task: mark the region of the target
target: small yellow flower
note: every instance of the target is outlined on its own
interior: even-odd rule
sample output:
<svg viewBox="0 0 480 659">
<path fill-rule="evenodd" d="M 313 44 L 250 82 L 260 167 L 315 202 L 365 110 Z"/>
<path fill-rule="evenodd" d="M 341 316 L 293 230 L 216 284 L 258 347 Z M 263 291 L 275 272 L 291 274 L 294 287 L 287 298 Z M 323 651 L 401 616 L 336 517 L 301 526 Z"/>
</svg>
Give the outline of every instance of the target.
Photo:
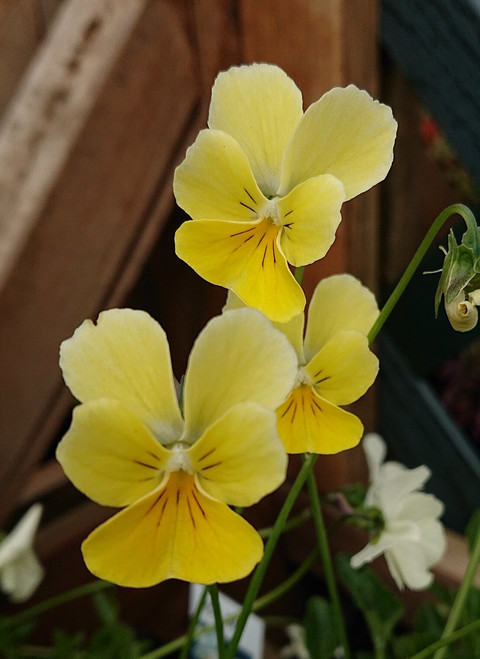
<svg viewBox="0 0 480 659">
<path fill-rule="evenodd" d="M 65 472 L 79 490 L 101 505 L 124 508 L 90 534 L 81 547 L 85 561 L 92 574 L 123 586 L 146 587 L 172 577 L 204 584 L 235 580 L 246 576 L 260 559 L 264 550 L 260 536 L 245 520 L 230 509 L 230 505 L 249 506 L 279 486 L 285 477 L 286 455 L 276 429 L 275 409 L 286 396 L 295 377 L 296 357 L 287 340 L 257 310 L 245 309 L 212 320 L 199 336 L 192 351 L 184 381 L 182 414 L 177 399 L 167 340 L 161 327 L 146 312 L 116 309 L 101 313 L 97 325 L 86 320 L 61 347 L 61 365 L 66 383 L 81 404 L 75 408 L 72 425 L 58 446 L 57 457 Z"/>
<path fill-rule="evenodd" d="M 363 425 L 355 415 L 340 408 L 355 401 L 364 394 L 374 381 L 378 371 L 378 358 L 369 350 L 367 334 L 378 315 L 378 308 L 374 295 L 355 278 L 345 273 L 324 279 L 316 286 L 309 308 L 307 325 L 304 339 L 304 313 L 300 314 L 287 323 L 275 324 L 287 337 L 297 353 L 298 367 L 296 380 L 290 393 L 283 404 L 277 409 L 278 431 L 288 453 L 293 454 L 307 452 L 322 454 L 332 454 L 354 447 L 360 440 L 363 433 Z M 243 304 L 230 293 L 225 310 L 237 308 Z"/>
<path fill-rule="evenodd" d="M 333 242 L 341 218 L 340 209 L 343 202 L 365 191 L 383 179 L 391 166 L 396 127 L 390 108 L 376 101 L 353 85 L 329 91 L 303 113 L 301 93 L 292 80 L 278 67 L 264 63 L 232 68 L 218 76 L 213 87 L 207 130 L 202 131 L 175 174 L 174 191 L 178 204 L 194 219 L 183 224 L 176 233 L 176 253 L 207 280 L 230 289 L 247 305 L 258 308 L 274 321 L 285 322 L 303 311 L 306 298 L 287 265 L 302 266 L 322 258 Z"/>
</svg>

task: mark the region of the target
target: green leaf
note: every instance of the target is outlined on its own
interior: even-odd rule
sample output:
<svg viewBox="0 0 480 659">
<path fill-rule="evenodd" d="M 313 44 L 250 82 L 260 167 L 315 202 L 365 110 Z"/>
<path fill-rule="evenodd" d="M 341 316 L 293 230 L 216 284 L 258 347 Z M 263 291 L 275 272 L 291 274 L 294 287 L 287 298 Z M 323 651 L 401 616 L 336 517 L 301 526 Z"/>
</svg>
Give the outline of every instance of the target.
<svg viewBox="0 0 480 659">
<path fill-rule="evenodd" d="M 477 537 L 480 532 L 480 508 L 473 513 L 473 514 L 466 528 L 465 535 L 468 547 L 470 552 L 472 551 L 475 541 Z"/>
<path fill-rule="evenodd" d="M 362 613 L 369 628 L 373 644 L 378 656 L 383 656 L 395 626 L 403 614 L 404 608 L 402 603 L 387 586 L 383 583 L 372 569 L 365 567 L 354 569 L 350 566 L 350 557 L 340 553 L 337 557 L 337 567 L 339 578 L 349 591 L 355 604 Z"/>
<path fill-rule="evenodd" d="M 305 640 L 310 656 L 316 659 L 330 659 L 339 643 L 336 637 L 335 630 L 334 615 L 329 602 L 320 596 L 310 597 L 307 603 L 304 621 L 305 635 Z"/>
<path fill-rule="evenodd" d="M 119 606 L 114 597 L 113 594 L 100 591 L 93 595 L 93 600 L 97 614 L 103 624 L 107 626 L 117 623 L 118 619 Z"/>
</svg>

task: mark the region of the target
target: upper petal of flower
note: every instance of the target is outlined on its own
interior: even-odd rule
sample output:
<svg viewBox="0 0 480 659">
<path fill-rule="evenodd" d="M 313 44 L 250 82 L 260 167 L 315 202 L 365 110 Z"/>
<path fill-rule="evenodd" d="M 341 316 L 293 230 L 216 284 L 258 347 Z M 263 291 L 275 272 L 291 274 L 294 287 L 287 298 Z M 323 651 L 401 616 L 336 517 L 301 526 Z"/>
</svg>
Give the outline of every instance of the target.
<svg viewBox="0 0 480 659">
<path fill-rule="evenodd" d="M 353 447 L 358 444 L 363 433 L 363 425 L 356 416 L 340 408 L 317 395 L 312 387 L 307 384 L 303 384 L 294 388 L 287 400 L 277 410 L 277 425 L 279 434 L 287 452 L 293 454 L 308 452 L 319 454 L 334 454 Z"/>
<path fill-rule="evenodd" d="M 84 559 L 91 572 L 100 578 L 128 587 L 148 587 L 170 578 L 205 584 L 237 580 L 249 574 L 263 554 L 263 544 L 259 535 L 245 520 L 235 513 L 225 504 L 211 499 L 196 488 L 193 476 L 181 471 L 172 473 L 165 485 L 114 516 L 91 533 L 82 545 Z"/>
<path fill-rule="evenodd" d="M 216 130 L 203 130 L 199 134 L 195 142 L 187 151 L 186 158 L 176 170 L 174 177 L 174 192 L 178 205 L 182 208 L 194 219 L 218 219 L 234 221 L 245 221 L 256 219 L 259 211 L 267 201 L 258 187 L 246 156 L 237 141 L 227 134 Z"/>
<path fill-rule="evenodd" d="M 272 323 L 275 327 L 285 334 L 291 344 L 296 351 L 299 363 L 304 363 L 303 340 L 304 321 L 305 317 L 304 312 L 293 317 L 290 321 L 283 323 Z M 236 295 L 230 289 L 227 295 L 227 299 L 222 311 L 223 312 L 229 311 L 235 309 L 245 308 L 245 303 Z"/>
<path fill-rule="evenodd" d="M 155 440 L 146 427 L 133 415 L 116 401 L 108 399 L 100 399 L 74 408 L 73 420 L 70 428 L 57 447 L 57 458 L 68 477 L 78 489 L 93 500 L 102 505 L 121 507 L 132 503 L 158 487 L 164 476 L 164 471 L 171 453 Z"/>
<path fill-rule="evenodd" d="M 62 343 L 60 351 L 60 363 L 66 384 L 78 400 L 86 402 L 101 398 L 116 399 L 147 426 L 162 443 L 168 443 L 178 438 L 182 431 L 183 424 L 177 401 L 167 339 L 161 326 L 145 312 L 128 309 L 114 309 L 100 313 L 96 326 L 88 319 L 77 329 L 72 337 Z"/>
<path fill-rule="evenodd" d="M 318 175 L 330 173 L 344 184 L 347 200 L 363 192 L 384 179 L 390 168 L 393 158 L 393 147 L 397 126 L 390 108 L 372 99 L 368 93 L 359 89 L 352 84 L 345 88 L 334 88 L 325 94 L 308 108 L 297 128 L 287 148 L 282 166 L 281 184 L 279 194 L 283 195 L 301 182 Z"/>
<path fill-rule="evenodd" d="M 337 332 L 305 367 L 305 370 L 309 376 L 318 395 L 337 405 L 347 405 L 359 399 L 373 383 L 378 372 L 378 358 L 369 350 L 367 336 L 355 330 L 345 330 Z"/>
<path fill-rule="evenodd" d="M 289 269 L 284 255 L 279 245 L 279 228 L 267 219 L 257 222 L 241 223 L 216 220 L 196 220 L 183 223 L 177 231 L 175 237 L 177 255 L 186 262 L 201 276 L 210 282 L 233 290 L 244 303 L 260 310 L 273 320 L 284 322 L 303 311 L 305 304 L 304 293 Z"/>
<path fill-rule="evenodd" d="M 378 478 L 381 467 L 385 459 L 387 452 L 387 447 L 382 437 L 376 433 L 367 433 L 364 438 L 362 444 L 366 459 L 369 471 L 369 479 L 370 483 L 375 482 Z"/>
<path fill-rule="evenodd" d="M 233 67 L 219 74 L 213 86 L 208 123 L 211 128 L 223 131 L 234 137 L 239 143 L 247 156 L 257 181 L 264 194 L 268 196 L 274 196 L 279 186 L 281 161 L 287 145 L 302 116 L 302 96 L 295 84 L 281 69 L 276 66 L 265 64 L 253 64 L 247 66 Z"/>
<path fill-rule="evenodd" d="M 346 274 L 341 274 L 325 278 L 318 283 L 313 294 L 309 307 L 305 339 L 305 353 L 307 361 L 313 358 L 328 341 L 333 336 L 339 331 L 349 329 L 368 334 L 379 313 L 377 302 L 372 292 L 353 276 Z"/>
<path fill-rule="evenodd" d="M 285 398 L 293 384 L 297 369 L 297 361 L 295 353 L 285 336 L 273 327 L 266 317 L 254 309 L 245 308 L 231 311 L 211 320 L 197 338 L 190 356 L 184 382 L 185 441 L 192 443 L 201 436 L 206 429 L 237 403 L 252 401 L 274 410 Z"/>
<path fill-rule="evenodd" d="M 285 450 L 277 434 L 275 412 L 253 402 L 246 402 L 235 405 L 206 430 L 205 434 L 188 450 L 196 475 L 199 486 L 210 496 L 231 505 L 250 506 L 279 486 L 285 478 L 287 462 Z"/>
<path fill-rule="evenodd" d="M 424 465 L 418 467 L 414 469 L 409 469 L 398 463 L 392 462 L 386 462 L 381 469 L 376 482 L 374 482 L 367 493 L 366 504 L 377 506 L 381 509 L 387 519 L 398 518 L 401 512 L 401 507 L 406 496 L 421 488 L 429 478 L 431 474 L 430 470 Z"/>
<path fill-rule="evenodd" d="M 294 188 L 286 197 L 278 199 L 277 204 L 281 214 L 280 220 L 284 228 L 281 234 L 281 246 L 288 262 L 295 266 L 307 265 L 323 257 L 335 240 L 335 234 L 341 219 L 340 209 L 345 197 L 343 186 L 339 180 L 332 176 L 322 175 L 308 180 Z"/>
</svg>

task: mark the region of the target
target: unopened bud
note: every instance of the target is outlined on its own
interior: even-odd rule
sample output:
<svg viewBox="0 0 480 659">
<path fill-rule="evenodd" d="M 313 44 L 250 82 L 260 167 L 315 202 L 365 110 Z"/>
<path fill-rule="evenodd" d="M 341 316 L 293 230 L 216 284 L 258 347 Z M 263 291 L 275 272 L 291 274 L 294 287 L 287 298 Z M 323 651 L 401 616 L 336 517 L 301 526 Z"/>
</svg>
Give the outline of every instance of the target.
<svg viewBox="0 0 480 659">
<path fill-rule="evenodd" d="M 453 329 L 460 332 L 466 332 L 471 330 L 477 325 L 478 319 L 478 311 L 474 303 L 469 299 L 465 299 L 465 295 L 462 290 L 450 303 L 445 303 L 446 312 Z"/>
</svg>

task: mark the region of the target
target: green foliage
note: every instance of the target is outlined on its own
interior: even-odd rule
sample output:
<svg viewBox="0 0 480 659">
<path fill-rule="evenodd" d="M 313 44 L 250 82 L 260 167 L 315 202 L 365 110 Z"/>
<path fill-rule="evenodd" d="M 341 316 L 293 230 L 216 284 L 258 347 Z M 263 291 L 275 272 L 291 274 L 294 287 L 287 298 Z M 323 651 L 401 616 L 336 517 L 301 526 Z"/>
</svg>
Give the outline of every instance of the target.
<svg viewBox="0 0 480 659">
<path fill-rule="evenodd" d="M 336 638 L 334 616 L 330 603 L 320 596 L 310 597 L 307 603 L 304 621 L 306 645 L 311 657 L 318 659 L 330 659 L 339 643 L 338 639 Z"/>
<path fill-rule="evenodd" d="M 394 628 L 402 616 L 404 611 L 403 604 L 381 580 L 371 568 L 365 567 L 354 569 L 350 566 L 350 557 L 341 553 L 337 558 L 337 570 L 339 578 L 349 592 L 356 606 L 362 613 L 368 626 L 377 658 L 385 656 L 388 644 L 391 640 Z"/>
<path fill-rule="evenodd" d="M 30 622 L 12 626 L 6 618 L 0 620 L 0 656 L 5 659 L 28 659 L 41 656 L 50 659 L 137 659 L 150 649 L 150 642 L 138 639 L 133 629 L 119 619 L 119 607 L 112 593 L 98 592 L 93 597 L 95 607 L 100 623 L 99 627 L 89 639 L 85 633 L 81 632 L 70 634 L 62 630 L 55 629 L 52 634 L 50 647 L 40 647 L 29 644 L 29 640 L 34 628 L 34 624 Z"/>
<path fill-rule="evenodd" d="M 475 541 L 477 537 L 480 532 L 480 508 L 473 513 L 473 514 L 467 526 L 465 534 L 466 539 L 469 550 L 472 551 Z"/>
</svg>

